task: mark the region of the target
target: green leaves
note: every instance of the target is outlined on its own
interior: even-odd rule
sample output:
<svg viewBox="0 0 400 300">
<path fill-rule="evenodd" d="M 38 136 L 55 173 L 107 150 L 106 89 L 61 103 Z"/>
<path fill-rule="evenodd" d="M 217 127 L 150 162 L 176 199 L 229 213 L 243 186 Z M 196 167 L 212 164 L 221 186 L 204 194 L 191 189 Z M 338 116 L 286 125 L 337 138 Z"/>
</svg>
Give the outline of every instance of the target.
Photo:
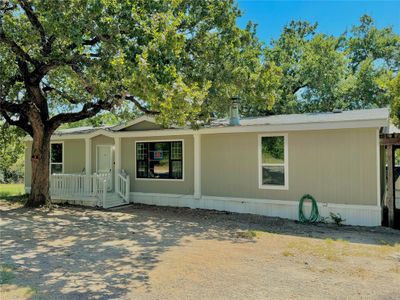
<svg viewBox="0 0 400 300">
<path fill-rule="evenodd" d="M 344 34 L 338 38 L 317 33 L 317 24 L 294 20 L 283 28 L 282 35 L 267 48 L 256 38 L 256 26 L 250 22 L 244 30 L 235 24 L 240 13 L 234 1 L 147 0 L 99 1 L 34 1 L 29 2 L 36 21 L 32 20 L 17 1 L 9 1 L 10 5 L 16 5 L 14 10 L 1 11 L 2 33 L 21 48 L 17 51 L 3 37 L 0 43 L 0 62 L 1 98 L 18 104 L 35 102 L 27 91 L 26 82 L 37 81 L 46 103 L 41 103 L 42 113 L 49 109 L 49 115 L 44 114 L 40 119 L 47 120 L 64 113 L 86 111 L 69 119 L 65 116 L 57 122 L 77 121 L 106 109 L 128 118 L 144 112 L 157 113 L 157 120 L 166 127 L 173 124 L 198 126 L 199 122 L 207 122 L 211 115 L 225 116 L 228 111 L 231 97 L 239 95 L 241 99 L 241 113 L 246 116 L 311 111 L 329 111 L 335 108 L 358 108 L 388 105 L 393 96 L 389 88 L 400 67 L 400 38 L 389 28 L 377 29 L 370 17 L 364 16 L 348 35 Z M 26 64 L 26 71 L 22 70 L 16 58 Z M 18 118 L 15 108 L 9 115 Z"/>
<path fill-rule="evenodd" d="M 292 22 L 285 27 L 279 39 L 273 41 L 271 47 L 266 49 L 266 57 L 281 67 L 284 75 L 279 86 L 280 93 L 271 113 L 309 112 L 318 111 L 330 111 L 336 108 L 343 109 L 355 109 L 387 106 L 392 98 L 388 91 L 389 82 L 398 74 L 400 61 L 400 36 L 393 32 L 391 28 L 377 29 L 371 17 L 362 15 L 359 26 L 354 26 L 348 35 L 344 34 L 337 38 L 316 33 L 317 27 L 306 22 Z"/>
<path fill-rule="evenodd" d="M 281 74 L 278 66 L 264 61 L 261 43 L 256 38 L 254 25 L 250 23 L 246 29 L 237 28 L 236 20 L 240 13 L 233 1 L 191 1 L 187 0 L 161 1 L 140 0 L 136 1 L 81 1 L 69 0 L 60 2 L 35 0 L 29 1 L 35 23 L 18 1 L 9 1 L 17 8 L 12 12 L 2 13 L 2 29 L 9 38 L 15 41 L 32 60 L 26 61 L 30 77 L 39 66 L 45 66 L 42 74 L 37 74 L 43 94 L 50 112 L 50 118 L 62 113 L 79 111 L 83 107 L 98 107 L 97 103 L 103 103 L 102 108 L 124 110 L 127 104 L 121 103 L 121 99 L 135 99 L 134 105 L 127 106 L 138 114 L 138 110 L 157 112 L 157 120 L 165 126 L 173 124 L 185 125 L 189 123 L 195 126 L 201 121 L 208 121 L 210 114 L 224 115 L 229 108 L 230 98 L 239 94 L 243 100 L 243 107 L 255 107 L 270 108 L 276 97 L 276 90 Z M 17 53 L 1 42 L 0 47 L 7 47 L 0 55 L 0 74 L 5 79 L 20 73 L 16 60 Z M 34 101 L 24 90 L 23 80 L 11 84 L 7 90 L 19 89 L 21 97 L 16 99 L 15 94 L 6 94 L 7 100 L 17 102 Z M 84 115 L 75 116 L 73 120 L 80 120 Z M 64 116 L 62 122 L 69 121 Z"/>
</svg>

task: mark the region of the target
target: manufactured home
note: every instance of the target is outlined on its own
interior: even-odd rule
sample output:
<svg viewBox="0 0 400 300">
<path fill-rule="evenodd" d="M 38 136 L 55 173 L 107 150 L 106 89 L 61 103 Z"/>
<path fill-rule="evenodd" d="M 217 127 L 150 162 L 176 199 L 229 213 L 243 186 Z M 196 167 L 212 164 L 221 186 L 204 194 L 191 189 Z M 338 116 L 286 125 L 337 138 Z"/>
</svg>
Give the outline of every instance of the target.
<svg viewBox="0 0 400 300">
<path fill-rule="evenodd" d="M 381 225 L 382 215 L 383 179 L 385 170 L 379 136 L 388 127 L 389 113 L 387 109 L 368 109 L 341 112 L 282 115 L 239 119 L 233 115 L 230 119 L 218 119 L 196 130 L 187 127 L 161 128 L 152 117 L 142 116 L 124 125 L 98 128 L 83 127 L 57 131 L 52 137 L 50 166 L 51 172 L 50 184 L 53 201 L 105 207 L 112 207 L 134 202 L 154 205 L 177 206 L 256 214 L 298 219 L 298 201 L 305 194 L 310 194 L 317 200 L 320 214 L 326 218 L 331 213 L 340 213 L 348 224 L 373 226 Z M 30 191 L 31 157 L 31 141 L 27 140 L 25 159 L 25 189 Z"/>
</svg>

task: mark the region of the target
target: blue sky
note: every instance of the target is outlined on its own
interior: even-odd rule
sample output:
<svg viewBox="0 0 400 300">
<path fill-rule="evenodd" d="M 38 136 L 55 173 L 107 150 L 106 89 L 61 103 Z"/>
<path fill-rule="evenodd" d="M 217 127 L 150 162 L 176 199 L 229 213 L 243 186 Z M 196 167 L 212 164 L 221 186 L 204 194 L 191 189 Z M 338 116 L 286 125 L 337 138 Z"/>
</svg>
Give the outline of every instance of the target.
<svg viewBox="0 0 400 300">
<path fill-rule="evenodd" d="M 392 26 L 397 33 L 400 33 L 400 0 L 385 1 L 381 0 L 347 1 L 346 0 L 338 1 L 317 0 L 311 1 L 299 1 L 277 0 L 273 1 L 265 0 L 237 0 L 239 7 L 244 16 L 238 20 L 238 24 L 242 27 L 250 20 L 258 24 L 258 37 L 268 44 L 272 38 L 277 38 L 282 30 L 283 26 L 292 20 L 306 20 L 310 22 L 319 22 L 318 31 L 327 34 L 331 34 L 336 36 L 351 28 L 351 25 L 357 24 L 360 16 L 364 14 L 369 14 L 375 19 L 376 25 L 380 28 L 387 26 Z"/>
</svg>

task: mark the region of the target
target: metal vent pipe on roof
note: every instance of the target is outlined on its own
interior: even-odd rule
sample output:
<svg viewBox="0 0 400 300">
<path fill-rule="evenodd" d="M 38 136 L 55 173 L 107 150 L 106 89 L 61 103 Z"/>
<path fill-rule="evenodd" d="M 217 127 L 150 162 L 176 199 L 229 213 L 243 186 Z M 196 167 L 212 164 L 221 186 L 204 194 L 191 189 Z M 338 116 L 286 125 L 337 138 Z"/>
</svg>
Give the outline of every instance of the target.
<svg viewBox="0 0 400 300">
<path fill-rule="evenodd" d="M 231 98 L 230 114 L 229 125 L 231 126 L 235 126 L 240 125 L 240 121 L 239 110 L 240 99 L 239 96 L 235 96 Z"/>
</svg>

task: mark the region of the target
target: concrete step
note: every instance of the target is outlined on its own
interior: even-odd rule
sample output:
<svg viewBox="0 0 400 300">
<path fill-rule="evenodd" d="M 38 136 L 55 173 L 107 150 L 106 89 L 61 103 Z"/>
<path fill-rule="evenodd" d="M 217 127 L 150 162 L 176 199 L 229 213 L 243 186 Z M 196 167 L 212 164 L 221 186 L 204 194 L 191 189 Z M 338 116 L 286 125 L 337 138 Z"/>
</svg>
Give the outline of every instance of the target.
<svg viewBox="0 0 400 300">
<path fill-rule="evenodd" d="M 122 202 L 115 202 L 111 203 L 106 203 L 106 206 L 103 207 L 106 208 L 106 209 L 115 207 L 124 205 L 128 205 L 128 203 Z"/>
<path fill-rule="evenodd" d="M 107 208 L 109 208 L 130 204 L 126 202 L 116 193 L 107 193 L 106 198 L 105 205 L 102 207 Z"/>
</svg>

